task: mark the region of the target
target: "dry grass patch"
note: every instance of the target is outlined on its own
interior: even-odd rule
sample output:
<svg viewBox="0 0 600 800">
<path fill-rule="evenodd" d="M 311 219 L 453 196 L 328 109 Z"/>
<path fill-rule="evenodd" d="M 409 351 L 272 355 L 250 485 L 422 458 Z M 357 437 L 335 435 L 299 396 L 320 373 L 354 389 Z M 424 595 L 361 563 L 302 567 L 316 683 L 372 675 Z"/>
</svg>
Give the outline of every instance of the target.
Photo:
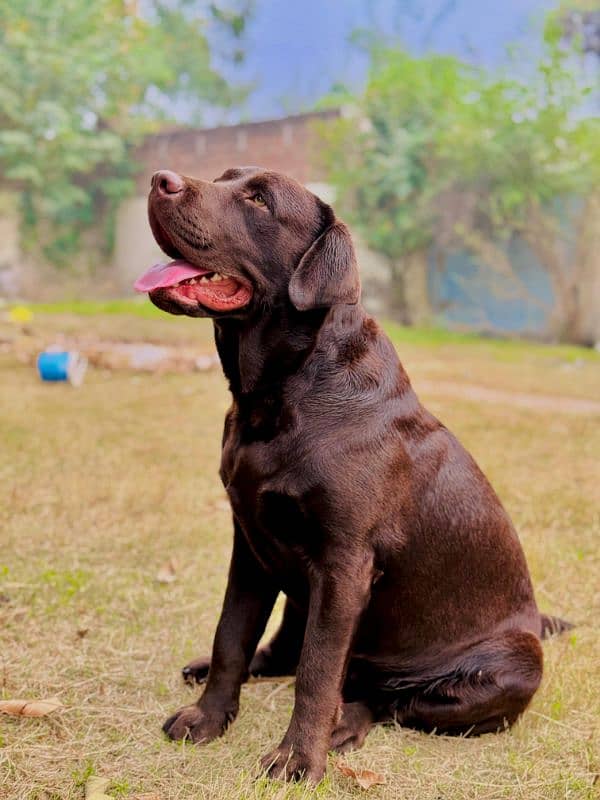
<svg viewBox="0 0 600 800">
<path fill-rule="evenodd" d="M 160 376 L 90 371 L 82 390 L 40 384 L 34 372 L 5 355 L 0 357 L 0 435 L 3 446 L 0 475 L 0 697 L 60 697 L 67 710 L 42 719 L 0 718 L 0 799 L 8 800 L 69 800 L 82 797 L 85 778 L 93 773 L 111 778 L 110 795 L 126 798 L 153 791 L 165 800 L 215 799 L 356 798 L 365 794 L 335 769 L 332 755 L 325 781 L 313 792 L 305 786 L 285 786 L 256 778 L 257 759 L 282 736 L 291 710 L 294 690 L 290 683 L 258 682 L 244 687 L 240 717 L 223 739 L 202 748 L 168 743 L 159 732 L 164 717 L 194 694 L 180 683 L 179 668 L 191 657 L 209 651 L 223 592 L 231 537 L 229 516 L 217 475 L 222 418 L 229 399 L 219 373 Z M 542 799 L 591 798 L 597 793 L 599 693 L 598 594 L 599 489 L 597 467 L 600 439 L 599 418 L 534 411 L 448 398 L 429 392 L 423 399 L 464 441 L 494 482 L 521 532 L 541 607 L 578 622 L 575 632 L 545 644 L 546 670 L 543 685 L 525 718 L 508 734 L 471 740 L 438 738 L 390 727 L 374 729 L 362 750 L 345 758 L 346 763 L 384 773 L 388 783 L 370 789 L 368 796 L 388 800 Z M 408 343 L 399 348 L 418 388 L 420 379 L 475 380 L 487 359 L 477 344 L 432 345 Z M 511 392 L 535 375 L 535 389 L 550 394 L 566 394 L 562 370 L 531 347 L 515 361 L 489 361 L 496 386 Z M 113 317 L 75 318 L 71 324 L 110 329 L 111 337 L 142 328 L 154 339 L 210 341 L 208 323 Z M 574 397 L 600 397 L 599 361 L 592 359 L 570 377 Z M 176 560 L 175 581 L 158 583 L 156 573 L 170 557 Z"/>
</svg>

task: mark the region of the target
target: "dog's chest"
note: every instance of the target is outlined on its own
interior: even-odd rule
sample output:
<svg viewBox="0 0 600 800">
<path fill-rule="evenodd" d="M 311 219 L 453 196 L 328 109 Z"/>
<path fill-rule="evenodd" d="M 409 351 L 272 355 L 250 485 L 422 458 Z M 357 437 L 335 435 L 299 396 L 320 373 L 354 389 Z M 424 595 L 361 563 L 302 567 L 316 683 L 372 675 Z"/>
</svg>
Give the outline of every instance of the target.
<svg viewBox="0 0 600 800">
<path fill-rule="evenodd" d="M 221 475 L 235 516 L 239 522 L 252 550 L 267 572 L 276 575 L 288 593 L 295 594 L 304 590 L 306 572 L 313 556 L 312 533 L 299 499 L 306 470 L 298 469 L 298 461 L 293 452 L 289 452 L 283 440 L 278 447 L 263 443 L 241 444 L 238 438 L 229 436 L 224 443 Z"/>
</svg>

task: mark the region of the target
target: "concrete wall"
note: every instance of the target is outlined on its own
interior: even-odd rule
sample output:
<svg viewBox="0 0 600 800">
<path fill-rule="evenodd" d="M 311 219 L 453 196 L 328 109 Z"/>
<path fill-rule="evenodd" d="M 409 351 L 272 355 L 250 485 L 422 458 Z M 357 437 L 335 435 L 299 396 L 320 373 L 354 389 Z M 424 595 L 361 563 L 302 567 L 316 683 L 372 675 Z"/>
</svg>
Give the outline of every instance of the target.
<svg viewBox="0 0 600 800">
<path fill-rule="evenodd" d="M 483 259 L 466 250 L 453 250 L 432 248 L 428 254 L 427 275 L 429 299 L 437 320 L 447 326 L 504 334 L 546 338 L 552 334 L 555 305 L 552 283 L 546 270 L 533 251 L 520 236 L 515 235 L 508 241 L 497 245 L 505 254 L 515 276 L 501 273 Z M 582 341 L 592 344 L 600 341 L 600 226 L 589 225 L 587 247 L 580 247 L 579 284 L 576 289 L 580 297 L 578 334 Z"/>
<path fill-rule="evenodd" d="M 125 294 L 132 292 L 132 285 L 137 277 L 154 264 L 163 261 L 169 260 L 156 244 L 148 223 L 147 210 L 147 195 L 127 198 L 121 205 L 117 213 L 113 261 L 115 280 L 120 291 Z"/>
</svg>

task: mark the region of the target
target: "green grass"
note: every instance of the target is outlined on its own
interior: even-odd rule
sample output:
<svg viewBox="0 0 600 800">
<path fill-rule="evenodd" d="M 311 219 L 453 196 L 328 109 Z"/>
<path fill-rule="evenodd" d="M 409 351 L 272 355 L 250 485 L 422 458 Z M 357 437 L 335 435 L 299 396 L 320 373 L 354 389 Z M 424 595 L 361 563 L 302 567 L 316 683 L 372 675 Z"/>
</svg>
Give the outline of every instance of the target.
<svg viewBox="0 0 600 800">
<path fill-rule="evenodd" d="M 106 315 L 131 315 L 146 318 L 159 318 L 165 314 L 148 301 L 146 295 L 134 298 L 128 299 L 117 299 L 101 301 L 83 300 L 76 300 L 48 303 L 31 303 L 27 305 L 34 313 L 51 314 L 72 314 L 84 317 Z"/>
<path fill-rule="evenodd" d="M 600 353 L 593 349 L 569 344 L 549 344 L 508 337 L 500 338 L 474 333 L 454 331 L 443 328 L 429 327 L 431 328 L 401 326 L 396 323 L 386 322 L 385 327 L 388 334 L 397 345 L 405 344 L 425 347 L 433 349 L 451 345 L 466 345 L 472 348 L 481 348 L 500 359 L 517 361 L 535 355 L 541 358 L 571 361 L 581 359 L 600 362 Z"/>
<path fill-rule="evenodd" d="M 192 657 L 208 652 L 222 600 L 231 540 L 231 522 L 217 473 L 221 424 L 229 399 L 220 372 L 159 376 L 90 370 L 81 389 L 40 383 L 33 369 L 6 353 L 0 354 L 0 613 L 0 696 L 30 698 L 59 695 L 66 710 L 41 720 L 0 717 L 0 800 L 80 800 L 87 775 L 110 777 L 109 793 L 122 799 L 153 791 L 162 800 L 280 800 L 307 798 L 355 800 L 365 794 L 337 771 L 331 755 L 325 781 L 315 790 L 256 779 L 258 759 L 283 735 L 292 708 L 293 686 L 279 683 L 252 683 L 243 688 L 240 717 L 222 739 L 201 749 L 165 742 L 159 728 L 167 714 L 196 695 L 179 681 L 179 668 Z M 389 328 L 424 403 L 459 435 L 495 484 L 521 535 L 541 608 L 578 622 L 574 632 L 545 644 L 545 678 L 529 710 L 511 733 L 470 740 L 438 738 L 391 727 L 373 730 L 363 749 L 344 758 L 350 765 L 383 772 L 388 784 L 371 789 L 367 796 L 384 800 L 513 800 L 589 800 L 597 796 L 600 642 L 597 627 L 600 417 L 515 407 L 509 399 L 522 391 L 592 400 L 600 397 L 600 361 L 594 356 L 573 361 L 572 350 Z M 50 340 L 57 331 L 118 338 L 151 336 L 156 341 L 211 343 L 209 322 L 116 312 L 98 313 L 34 308 L 33 333 Z M 475 403 L 468 386 L 490 386 L 504 394 L 495 402 Z M 176 581 L 163 586 L 154 577 L 169 557 L 177 560 Z M 448 386 L 466 386 L 463 398 L 447 394 Z"/>
</svg>

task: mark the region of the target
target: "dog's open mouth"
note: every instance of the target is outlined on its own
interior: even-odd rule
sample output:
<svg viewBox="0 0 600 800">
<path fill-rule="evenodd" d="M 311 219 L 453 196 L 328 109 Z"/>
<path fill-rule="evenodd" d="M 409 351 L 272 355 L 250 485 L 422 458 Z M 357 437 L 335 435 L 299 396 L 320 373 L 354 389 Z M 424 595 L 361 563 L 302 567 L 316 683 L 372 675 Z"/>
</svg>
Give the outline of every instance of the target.
<svg viewBox="0 0 600 800">
<path fill-rule="evenodd" d="M 217 272 L 197 267 L 183 260 L 178 260 L 163 264 L 156 264 L 146 272 L 135 282 L 134 287 L 138 292 L 151 293 L 158 289 L 168 290 L 169 299 L 179 302 L 183 307 L 198 303 L 213 311 L 227 311 L 242 308 L 248 304 L 252 295 L 251 288 L 232 277 L 223 275 Z"/>
</svg>

